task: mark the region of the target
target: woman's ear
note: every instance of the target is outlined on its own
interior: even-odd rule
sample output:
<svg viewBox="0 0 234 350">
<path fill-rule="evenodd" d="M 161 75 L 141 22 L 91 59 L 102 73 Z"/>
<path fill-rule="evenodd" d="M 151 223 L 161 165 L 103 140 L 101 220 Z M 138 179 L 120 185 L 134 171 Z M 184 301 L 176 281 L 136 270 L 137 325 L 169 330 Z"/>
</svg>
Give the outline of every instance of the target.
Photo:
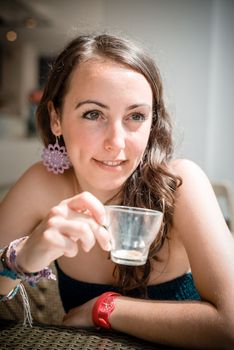
<svg viewBox="0 0 234 350">
<path fill-rule="evenodd" d="M 51 101 L 49 101 L 47 105 L 48 110 L 50 117 L 50 126 L 52 131 L 55 136 L 58 136 L 62 134 L 62 129 L 60 119 L 60 117 L 54 106 L 53 102 Z"/>
</svg>

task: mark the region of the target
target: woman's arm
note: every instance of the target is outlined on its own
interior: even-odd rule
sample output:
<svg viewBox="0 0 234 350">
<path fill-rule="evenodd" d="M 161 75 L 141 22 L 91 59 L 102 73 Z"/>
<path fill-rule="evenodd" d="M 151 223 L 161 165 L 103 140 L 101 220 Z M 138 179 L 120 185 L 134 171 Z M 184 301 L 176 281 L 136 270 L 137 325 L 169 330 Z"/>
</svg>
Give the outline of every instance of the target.
<svg viewBox="0 0 234 350">
<path fill-rule="evenodd" d="M 43 170 L 38 162 L 27 170 L 23 175 L 10 190 L 0 204 L 0 247 L 8 245 L 11 241 L 30 233 L 41 220 L 43 215 L 43 208 L 46 207 L 47 203 L 43 203 L 43 196 L 44 192 L 42 188 L 46 186 L 46 179 L 43 175 Z M 44 190 L 48 190 L 48 188 Z"/>
<path fill-rule="evenodd" d="M 183 180 L 183 185 L 178 189 L 173 226 L 173 234 L 179 235 L 185 247 L 190 263 L 195 284 L 202 298 L 201 302 L 172 302 L 142 301 L 123 298 L 116 298 L 116 308 L 109 319 L 113 328 L 142 338 L 182 347 L 211 348 L 233 348 L 234 342 L 234 242 L 221 213 L 211 186 L 208 180 L 200 168 L 190 161 L 183 160 L 178 162 L 174 167 Z"/>
<path fill-rule="evenodd" d="M 42 218 L 42 206 L 40 206 L 42 194 L 41 187 L 40 188 L 43 177 L 40 170 L 41 166 L 37 163 L 27 170 L 23 176 L 19 179 L 0 203 L 0 247 L 2 248 L 8 245 L 11 241 L 24 236 L 30 234 Z M 17 285 L 21 280 L 13 280 L 6 277 L 0 276 L 0 294 L 5 295 Z"/>
<path fill-rule="evenodd" d="M 1 204 L 0 211 L 0 246 L 6 246 L 12 241 L 23 236 L 29 236 L 28 239 L 20 243 L 16 249 L 16 262 L 23 272 L 29 273 L 39 271 L 43 269 L 60 256 L 64 255 L 70 257 L 76 256 L 78 250 L 77 240 L 79 240 L 83 249 L 88 252 L 97 241 L 103 249 L 109 250 L 109 233 L 101 225 L 101 220 L 105 213 L 104 206 L 95 197 L 88 193 L 84 193 L 68 198 L 72 193 L 70 183 L 70 178 L 49 174 L 43 166 L 38 163 L 26 172 L 9 193 Z M 19 281 L 14 281 L 9 278 L 4 277 L 0 277 L 0 294 L 6 295 Z M 84 208 L 89 214 L 83 213 Z"/>
</svg>

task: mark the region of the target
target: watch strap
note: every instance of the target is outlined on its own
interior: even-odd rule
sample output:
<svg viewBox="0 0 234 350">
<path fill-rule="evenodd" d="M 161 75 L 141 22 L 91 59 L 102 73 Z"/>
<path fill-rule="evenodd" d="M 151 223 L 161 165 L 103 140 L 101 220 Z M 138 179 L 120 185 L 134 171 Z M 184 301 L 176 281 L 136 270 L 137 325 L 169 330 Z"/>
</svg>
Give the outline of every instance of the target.
<svg viewBox="0 0 234 350">
<path fill-rule="evenodd" d="M 101 295 L 96 301 L 93 307 L 92 312 L 93 324 L 94 322 L 95 326 L 104 328 L 109 329 L 111 328 L 111 325 L 109 321 L 110 314 L 112 313 L 115 308 L 115 304 L 114 299 L 119 296 L 121 296 L 121 294 L 114 292 L 106 292 Z"/>
</svg>

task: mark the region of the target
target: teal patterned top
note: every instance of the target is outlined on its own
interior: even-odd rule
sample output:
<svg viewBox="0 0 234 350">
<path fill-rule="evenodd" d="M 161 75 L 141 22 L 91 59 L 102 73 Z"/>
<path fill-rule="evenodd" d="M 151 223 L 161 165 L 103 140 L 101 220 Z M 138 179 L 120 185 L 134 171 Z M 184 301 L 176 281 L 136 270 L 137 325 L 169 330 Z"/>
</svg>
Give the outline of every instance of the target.
<svg viewBox="0 0 234 350">
<path fill-rule="evenodd" d="M 112 285 L 106 284 L 100 284 L 84 282 L 76 280 L 68 276 L 62 271 L 57 262 L 55 264 L 58 274 L 59 291 L 65 312 L 67 312 L 72 308 L 81 305 L 89 300 L 98 296 L 107 291 L 112 291 L 121 292 L 120 290 Z M 202 300 L 194 284 L 193 278 L 191 273 L 187 273 L 179 277 L 164 283 L 147 286 L 147 299 L 158 300 L 175 300 L 179 301 L 186 300 Z M 128 295 L 134 297 L 140 297 L 138 289 L 134 290 Z"/>
</svg>

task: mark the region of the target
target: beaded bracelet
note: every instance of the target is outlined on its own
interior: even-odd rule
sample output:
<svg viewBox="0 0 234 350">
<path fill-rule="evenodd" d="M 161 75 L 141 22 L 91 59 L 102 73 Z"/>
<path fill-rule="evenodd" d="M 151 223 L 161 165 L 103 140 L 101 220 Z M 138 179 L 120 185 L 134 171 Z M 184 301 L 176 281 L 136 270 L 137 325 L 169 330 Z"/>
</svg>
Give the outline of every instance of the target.
<svg viewBox="0 0 234 350">
<path fill-rule="evenodd" d="M 0 302 L 8 301 L 9 300 L 13 299 L 19 290 L 20 289 L 20 285 L 18 284 L 17 286 L 6 295 L 0 295 Z"/>
<path fill-rule="evenodd" d="M 30 286 L 35 287 L 35 286 L 39 281 L 43 277 L 49 280 L 50 279 L 56 280 L 56 276 L 52 273 L 52 270 L 48 267 L 46 267 L 40 271 L 33 273 L 29 273 L 23 272 L 21 268 L 17 265 L 16 260 L 16 248 L 20 243 L 28 238 L 28 236 L 26 236 L 11 242 L 9 246 L 2 250 L 2 254 L 0 259 L 3 269 L 0 268 L 0 276 L 4 276 L 14 280 L 19 279 L 20 279 L 27 282 Z"/>
<path fill-rule="evenodd" d="M 24 320 L 23 325 L 27 325 L 27 321 L 32 328 L 33 319 L 32 318 L 30 306 L 27 294 L 25 289 L 22 283 L 19 283 L 17 286 L 6 295 L 0 295 L 0 302 L 8 301 L 15 297 L 19 290 L 23 301 L 24 316 Z"/>
</svg>

